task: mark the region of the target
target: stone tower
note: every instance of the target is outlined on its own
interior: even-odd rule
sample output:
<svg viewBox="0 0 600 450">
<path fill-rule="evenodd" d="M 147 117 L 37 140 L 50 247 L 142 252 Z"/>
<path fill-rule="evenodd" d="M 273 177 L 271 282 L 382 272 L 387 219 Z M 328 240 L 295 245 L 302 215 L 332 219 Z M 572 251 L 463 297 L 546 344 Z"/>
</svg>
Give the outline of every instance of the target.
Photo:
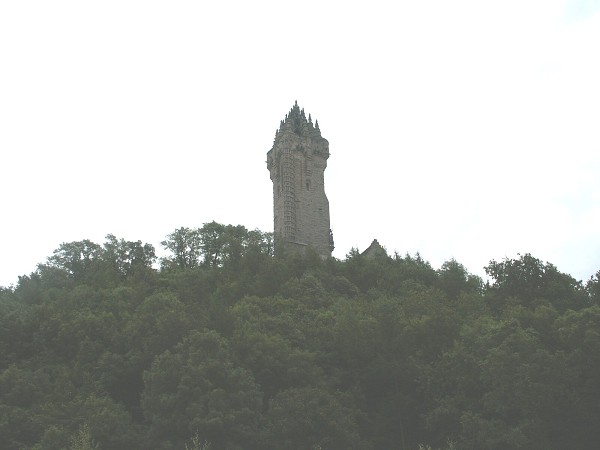
<svg viewBox="0 0 600 450">
<path fill-rule="evenodd" d="M 331 256 L 333 248 L 333 239 L 330 227 L 329 204 L 324 189 L 324 173 L 329 155 L 329 142 L 322 137 L 317 121 L 314 125 L 309 114 L 308 120 L 296 102 L 276 132 L 273 148 L 267 153 L 267 165 L 273 185 L 274 211 L 274 230 L 276 242 L 283 243 L 286 249 L 303 252 L 309 246 L 313 248 L 323 257 Z"/>
</svg>

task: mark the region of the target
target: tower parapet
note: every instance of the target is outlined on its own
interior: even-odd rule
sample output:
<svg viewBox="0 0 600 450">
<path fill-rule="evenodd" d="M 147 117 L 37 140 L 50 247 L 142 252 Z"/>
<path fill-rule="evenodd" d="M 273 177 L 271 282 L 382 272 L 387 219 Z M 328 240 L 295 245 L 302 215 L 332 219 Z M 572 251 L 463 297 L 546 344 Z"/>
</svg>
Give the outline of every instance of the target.
<svg viewBox="0 0 600 450">
<path fill-rule="evenodd" d="M 324 189 L 324 174 L 329 156 L 329 142 L 322 137 L 317 120 L 313 126 L 311 115 L 307 117 L 296 101 L 290 111 L 280 123 L 275 135 L 273 146 L 267 154 L 267 165 L 273 185 L 274 211 L 274 230 L 276 240 L 280 240 L 288 248 L 302 251 L 309 246 L 325 257 L 330 256 L 333 249 L 333 240 L 330 227 L 329 204 Z"/>
</svg>

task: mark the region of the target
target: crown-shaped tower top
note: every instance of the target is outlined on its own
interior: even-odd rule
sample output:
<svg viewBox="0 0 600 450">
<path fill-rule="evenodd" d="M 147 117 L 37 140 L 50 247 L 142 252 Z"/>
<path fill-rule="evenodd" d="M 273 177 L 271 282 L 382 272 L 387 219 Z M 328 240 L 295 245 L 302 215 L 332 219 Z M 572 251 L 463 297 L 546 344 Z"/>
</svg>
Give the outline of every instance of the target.
<svg viewBox="0 0 600 450">
<path fill-rule="evenodd" d="M 290 131 L 300 136 L 316 135 L 320 136 L 320 130 L 318 125 L 318 121 L 313 125 L 312 119 L 310 113 L 307 119 L 304 110 L 299 107 L 296 100 L 294 105 L 286 116 L 284 120 L 281 120 L 279 129 L 276 132 L 275 140 L 282 133 L 286 131 Z"/>
</svg>

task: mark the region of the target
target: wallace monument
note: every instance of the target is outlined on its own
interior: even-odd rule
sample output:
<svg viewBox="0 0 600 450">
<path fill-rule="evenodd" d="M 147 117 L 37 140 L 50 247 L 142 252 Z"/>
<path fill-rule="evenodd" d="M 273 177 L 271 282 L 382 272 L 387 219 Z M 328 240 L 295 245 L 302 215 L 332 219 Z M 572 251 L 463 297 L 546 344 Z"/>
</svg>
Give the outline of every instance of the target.
<svg viewBox="0 0 600 450">
<path fill-rule="evenodd" d="M 324 173 L 329 155 L 329 142 L 322 137 L 317 120 L 313 126 L 311 115 L 307 118 L 296 102 L 277 130 L 272 148 L 267 154 L 267 165 L 273 185 L 274 217 L 274 229 L 275 243 L 279 242 L 286 250 L 304 252 L 307 247 L 312 247 L 321 257 L 329 257 L 334 247 L 332 233 L 330 227 L 329 204 L 324 188 Z"/>
</svg>

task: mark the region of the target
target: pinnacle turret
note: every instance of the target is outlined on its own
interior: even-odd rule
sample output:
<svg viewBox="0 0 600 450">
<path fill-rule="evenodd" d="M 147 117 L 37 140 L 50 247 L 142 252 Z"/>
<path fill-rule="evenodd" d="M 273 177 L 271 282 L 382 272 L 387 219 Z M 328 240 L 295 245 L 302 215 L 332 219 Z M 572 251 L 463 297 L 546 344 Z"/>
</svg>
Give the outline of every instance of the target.
<svg viewBox="0 0 600 450">
<path fill-rule="evenodd" d="M 295 101 L 294 105 L 285 116 L 285 119 L 280 122 L 280 126 L 278 131 L 276 134 L 276 138 L 286 130 L 291 131 L 300 136 L 312 134 L 315 130 L 320 137 L 320 131 L 318 127 L 318 121 L 315 126 L 313 124 L 311 115 L 309 114 L 307 119 L 304 109 L 299 107 L 297 101 Z"/>
</svg>

